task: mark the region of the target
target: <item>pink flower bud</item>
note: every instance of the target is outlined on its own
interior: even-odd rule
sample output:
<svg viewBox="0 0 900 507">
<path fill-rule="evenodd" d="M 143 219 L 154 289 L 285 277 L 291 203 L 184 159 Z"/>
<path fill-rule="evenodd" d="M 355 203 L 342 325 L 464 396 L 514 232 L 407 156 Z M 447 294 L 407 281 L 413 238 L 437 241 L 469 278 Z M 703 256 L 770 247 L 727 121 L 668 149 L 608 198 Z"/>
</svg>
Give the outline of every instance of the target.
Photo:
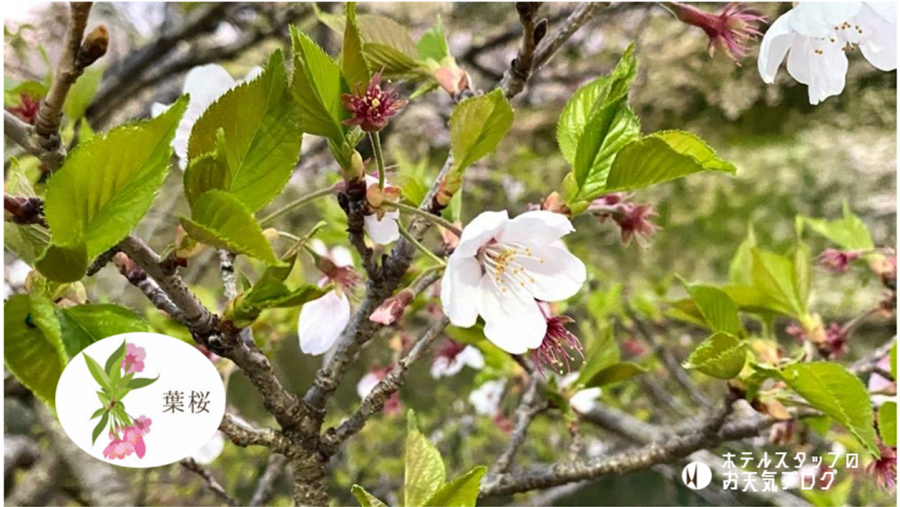
<svg viewBox="0 0 900 507">
<path fill-rule="evenodd" d="M 397 295 L 384 301 L 370 316 L 369 320 L 386 326 L 392 324 L 401 318 L 407 305 L 413 300 L 414 294 L 408 288 L 400 291 Z"/>
</svg>

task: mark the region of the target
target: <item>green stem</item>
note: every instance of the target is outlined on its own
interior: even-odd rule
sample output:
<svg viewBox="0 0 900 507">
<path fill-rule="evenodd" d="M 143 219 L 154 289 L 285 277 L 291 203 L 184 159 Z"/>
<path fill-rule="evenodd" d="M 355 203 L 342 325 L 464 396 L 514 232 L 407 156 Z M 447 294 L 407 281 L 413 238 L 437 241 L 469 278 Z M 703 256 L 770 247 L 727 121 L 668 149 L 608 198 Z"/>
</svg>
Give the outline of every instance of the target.
<svg viewBox="0 0 900 507">
<path fill-rule="evenodd" d="M 432 260 L 440 266 L 446 266 L 446 263 L 413 237 L 405 227 L 399 221 L 397 222 L 400 234 L 418 250 L 427 257 Z"/>
<path fill-rule="evenodd" d="M 334 194 L 335 189 L 333 186 L 322 189 L 316 191 L 301 197 L 260 220 L 260 226 L 265 227 L 272 224 L 274 221 L 290 212 L 307 204 L 319 198 Z"/>
<path fill-rule="evenodd" d="M 411 213 L 430 221 L 454 233 L 457 237 L 461 237 L 462 231 L 452 223 L 441 217 L 427 211 L 408 205 L 400 203 L 386 201 L 383 202 L 383 206 L 393 207 L 403 211 Z"/>
<path fill-rule="evenodd" d="M 385 165 L 381 142 L 379 133 L 377 132 L 370 132 L 370 139 L 375 155 L 378 171 L 379 190 L 384 190 L 385 182 Z"/>
</svg>

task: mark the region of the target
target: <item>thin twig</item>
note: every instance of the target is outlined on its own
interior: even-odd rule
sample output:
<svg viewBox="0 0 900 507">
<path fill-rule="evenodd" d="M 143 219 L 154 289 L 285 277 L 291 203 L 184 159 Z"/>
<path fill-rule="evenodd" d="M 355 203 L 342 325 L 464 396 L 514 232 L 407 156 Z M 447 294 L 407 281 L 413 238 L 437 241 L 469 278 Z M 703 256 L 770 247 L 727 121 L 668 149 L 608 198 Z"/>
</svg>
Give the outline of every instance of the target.
<svg viewBox="0 0 900 507">
<path fill-rule="evenodd" d="M 491 475 L 498 475 L 508 472 L 519 449 L 526 439 L 528 428 L 536 415 L 547 408 L 547 403 L 538 396 L 539 381 L 532 377 L 528 388 L 522 398 L 516 410 L 516 419 L 515 426 L 506 447 L 501 455 L 494 464 Z"/>
<path fill-rule="evenodd" d="M 336 190 L 334 186 L 314 191 L 291 202 L 260 220 L 260 226 L 265 228 L 273 224 L 279 218 L 305 205 L 310 203 L 319 198 L 334 194 Z"/>
<path fill-rule="evenodd" d="M 260 479 L 248 506 L 255 507 L 264 505 L 269 501 L 272 496 L 275 484 L 279 477 L 283 474 L 287 460 L 282 454 L 271 453 L 265 470 Z"/>
<path fill-rule="evenodd" d="M 461 237 L 462 233 L 461 229 L 447 220 L 437 215 L 415 207 L 401 203 L 385 201 L 383 204 L 384 206 L 396 208 L 402 211 L 421 217 L 434 223 L 444 228 L 453 233 L 458 237 Z"/>
<path fill-rule="evenodd" d="M 267 447 L 277 452 L 285 452 L 288 446 L 285 438 L 273 429 L 262 429 L 253 427 L 247 422 L 234 415 L 225 413 L 219 428 L 229 439 L 233 443 L 241 447 L 256 446 L 262 446 Z"/>
<path fill-rule="evenodd" d="M 209 490 L 210 490 L 221 500 L 230 506 L 236 506 L 240 504 L 227 493 L 223 487 L 213 476 L 209 469 L 198 463 L 192 458 L 185 458 L 179 463 L 186 469 L 198 475 L 204 482 Z"/>
<path fill-rule="evenodd" d="M 410 366 L 417 361 L 442 334 L 449 322 L 445 315 L 432 325 L 405 356 L 398 363 L 373 389 L 362 401 L 358 410 L 336 428 L 329 428 L 322 437 L 322 450 L 327 455 L 331 455 L 336 452 L 340 444 L 361 430 L 371 416 L 381 411 L 385 403 L 392 394 L 399 390 L 405 381 Z"/>
</svg>

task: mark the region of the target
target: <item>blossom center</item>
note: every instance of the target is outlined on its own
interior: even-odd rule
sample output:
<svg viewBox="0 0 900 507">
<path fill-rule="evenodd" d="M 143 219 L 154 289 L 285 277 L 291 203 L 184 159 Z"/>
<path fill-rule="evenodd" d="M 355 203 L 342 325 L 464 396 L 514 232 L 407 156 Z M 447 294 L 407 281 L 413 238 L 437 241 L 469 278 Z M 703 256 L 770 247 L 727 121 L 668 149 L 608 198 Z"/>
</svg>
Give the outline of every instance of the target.
<svg viewBox="0 0 900 507">
<path fill-rule="evenodd" d="M 511 287 L 525 288 L 535 284 L 535 279 L 528 273 L 528 269 L 520 261 L 527 260 L 542 264 L 546 261 L 539 256 L 535 256 L 531 248 L 520 243 L 514 242 L 507 243 L 493 242 L 484 247 L 479 251 L 478 258 L 484 272 L 490 274 L 497 288 L 504 293 Z"/>
</svg>

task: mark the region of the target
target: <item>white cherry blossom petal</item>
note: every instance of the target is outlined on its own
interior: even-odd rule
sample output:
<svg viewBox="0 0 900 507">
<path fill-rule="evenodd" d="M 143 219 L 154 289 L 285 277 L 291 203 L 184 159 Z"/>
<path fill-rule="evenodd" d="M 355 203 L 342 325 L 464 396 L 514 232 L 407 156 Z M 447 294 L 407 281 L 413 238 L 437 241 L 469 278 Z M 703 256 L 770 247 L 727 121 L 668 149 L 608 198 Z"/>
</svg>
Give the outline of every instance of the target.
<svg viewBox="0 0 900 507">
<path fill-rule="evenodd" d="M 223 432 L 216 431 L 213 435 L 202 447 L 193 454 L 191 456 L 196 462 L 202 465 L 208 465 L 214 462 L 224 449 L 225 439 Z"/>
<path fill-rule="evenodd" d="M 381 380 L 377 374 L 370 372 L 361 378 L 357 385 L 357 393 L 360 398 L 363 399 L 368 396 Z"/>
<path fill-rule="evenodd" d="M 451 256 L 448 267 L 443 274 L 441 282 L 441 299 L 444 312 L 454 326 L 466 328 L 472 326 L 476 323 L 478 314 L 475 302 L 477 289 L 482 276 L 482 269 L 475 257 L 459 257 Z"/>
<path fill-rule="evenodd" d="M 477 389 L 471 392 L 468 399 L 475 409 L 476 413 L 481 415 L 492 416 L 497 412 L 501 398 L 505 388 L 505 380 L 492 380 L 484 383 Z"/>
<path fill-rule="evenodd" d="M 859 13 L 862 6 L 862 2 L 801 2 L 791 11 L 793 15 L 790 19 L 790 28 L 795 32 L 805 37 L 826 38 L 833 34 L 835 28 L 848 21 Z"/>
<path fill-rule="evenodd" d="M 790 17 L 793 15 L 791 10 L 777 19 L 769 28 L 763 37 L 759 53 L 758 64 L 758 70 L 764 82 L 768 84 L 773 84 L 778 70 L 786 56 L 796 36 L 790 29 Z"/>
<path fill-rule="evenodd" d="M 856 21 L 862 32 L 859 45 L 861 52 L 872 65 L 883 71 L 891 71 L 897 69 L 897 34 L 896 19 L 894 14 L 894 21 L 890 21 L 886 16 L 875 10 L 875 5 L 889 5 L 893 7 L 893 3 L 888 4 L 866 4 L 857 16 Z"/>
<path fill-rule="evenodd" d="M 469 344 L 462 352 L 455 357 L 456 361 L 471 368 L 479 370 L 483 368 L 485 364 L 484 357 L 478 348 Z"/>
<path fill-rule="evenodd" d="M 516 242 L 531 245 L 547 245 L 574 231 L 571 221 L 564 215 L 544 210 L 537 210 L 524 213 L 512 219 L 509 223 L 500 233 L 497 239 L 502 242 Z"/>
<path fill-rule="evenodd" d="M 570 398 L 569 402 L 570 406 L 578 412 L 583 414 L 589 412 L 594 409 L 597 405 L 596 401 L 601 393 L 601 388 L 590 388 L 579 391 Z"/>
<path fill-rule="evenodd" d="M 354 259 L 350 250 L 343 246 L 336 246 L 330 251 L 332 260 L 337 267 L 354 267 Z"/>
<path fill-rule="evenodd" d="M 487 211 L 482 213 L 466 225 L 464 229 L 459 243 L 452 256 L 471 257 L 475 255 L 479 249 L 498 235 L 506 225 L 509 220 L 507 211 L 503 210 L 498 212 Z"/>
<path fill-rule="evenodd" d="M 485 321 L 484 330 L 485 336 L 493 343 L 502 349 L 513 354 L 520 354 L 540 346 L 546 333 L 547 327 L 546 320 L 537 303 L 529 294 L 510 284 L 504 293 L 489 273 L 485 274 L 480 281 L 477 293 L 476 304 L 479 313 Z"/>
<path fill-rule="evenodd" d="M 586 279 L 586 268 L 583 262 L 566 249 L 553 246 L 536 246 L 531 248 L 534 257 L 517 259 L 518 264 L 523 267 L 525 271 L 523 275 L 529 277 L 527 285 L 534 299 L 551 302 L 566 300 L 576 294 L 582 287 Z"/>
<path fill-rule="evenodd" d="M 306 354 L 319 355 L 328 351 L 335 343 L 340 336 L 350 319 L 351 313 L 350 304 L 346 294 L 335 291 L 330 291 L 320 298 L 305 304 L 301 310 L 298 323 L 298 332 L 301 350 Z"/>
<path fill-rule="evenodd" d="M 377 214 L 367 215 L 364 218 L 364 227 L 367 234 L 374 243 L 381 245 L 386 245 L 398 240 L 400 236 L 397 221 L 400 215 L 398 211 L 385 212 L 380 220 Z"/>
</svg>

